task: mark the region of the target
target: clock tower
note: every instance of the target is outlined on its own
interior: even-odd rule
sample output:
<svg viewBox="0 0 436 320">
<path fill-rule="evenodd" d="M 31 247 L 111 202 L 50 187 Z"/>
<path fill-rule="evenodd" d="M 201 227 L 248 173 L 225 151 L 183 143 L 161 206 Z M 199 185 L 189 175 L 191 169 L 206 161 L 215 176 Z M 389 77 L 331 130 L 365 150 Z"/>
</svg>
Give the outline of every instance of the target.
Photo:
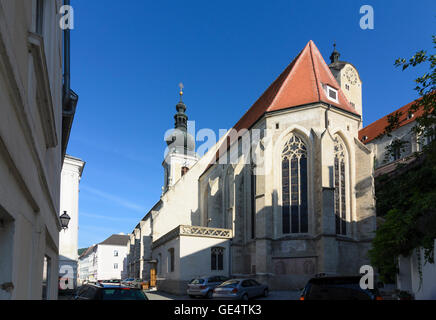
<svg viewBox="0 0 436 320">
<path fill-rule="evenodd" d="M 330 58 L 331 62 L 329 66 L 332 73 L 340 86 L 342 91 L 350 103 L 362 117 L 362 82 L 360 78 L 359 74 L 357 70 L 351 63 L 339 60 L 340 54 L 336 49 L 336 43 L 334 46 L 334 50 Z M 361 124 L 362 127 L 362 121 Z"/>
</svg>

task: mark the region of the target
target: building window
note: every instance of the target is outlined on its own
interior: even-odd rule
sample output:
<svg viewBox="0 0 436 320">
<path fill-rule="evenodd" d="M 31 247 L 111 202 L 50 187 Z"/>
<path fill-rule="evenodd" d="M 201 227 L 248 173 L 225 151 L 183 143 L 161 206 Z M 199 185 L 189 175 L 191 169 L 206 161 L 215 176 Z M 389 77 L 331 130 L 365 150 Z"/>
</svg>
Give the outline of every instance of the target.
<svg viewBox="0 0 436 320">
<path fill-rule="evenodd" d="M 36 13 L 35 32 L 38 34 L 42 36 L 43 35 L 43 31 L 44 11 L 44 0 L 37 0 L 36 3 Z"/>
<path fill-rule="evenodd" d="M 162 274 L 162 254 L 160 253 L 159 252 L 158 256 L 156 264 L 157 264 L 157 274 L 160 274 L 158 275 Z"/>
<path fill-rule="evenodd" d="M 174 248 L 170 248 L 169 250 L 168 248 L 168 272 L 174 272 L 174 263 L 175 257 L 174 252 Z"/>
<path fill-rule="evenodd" d="M 425 141 L 427 145 L 432 143 L 432 142 L 436 140 L 436 127 L 432 127 L 428 129 L 425 135 L 426 136 Z"/>
<path fill-rule="evenodd" d="M 224 255 L 224 248 L 218 247 L 213 247 L 215 248 L 211 248 L 211 270 L 223 270 L 223 265 L 224 265 L 223 261 Z"/>
<path fill-rule="evenodd" d="M 118 251 L 116 250 L 114 250 L 114 257 L 118 257 Z"/>
<path fill-rule="evenodd" d="M 345 84 L 345 86 L 346 90 L 350 90 L 350 88 L 348 84 Z"/>
<path fill-rule="evenodd" d="M 338 91 L 335 89 L 327 85 L 323 84 L 323 88 L 328 99 L 334 102 L 338 103 Z"/>
<path fill-rule="evenodd" d="M 336 137 L 334 147 L 334 172 L 335 204 L 335 216 L 336 234 L 347 235 L 346 217 L 346 213 L 347 209 L 346 204 L 346 194 L 347 196 L 346 187 L 346 150 L 342 140 L 338 137 Z"/>
<path fill-rule="evenodd" d="M 397 161 L 397 160 L 401 159 L 401 149 L 403 144 L 401 140 L 397 139 L 395 140 L 394 140 L 390 147 L 391 155 L 393 161 Z"/>
<path fill-rule="evenodd" d="M 307 149 L 302 139 L 293 134 L 286 144 L 282 153 L 282 230 L 284 234 L 295 233 L 308 233 L 308 186 L 307 179 L 308 175 L 307 168 L 308 168 Z"/>
<path fill-rule="evenodd" d="M 114 263 L 114 269 L 118 269 L 118 263 Z"/>
<path fill-rule="evenodd" d="M 184 176 L 189 170 L 189 168 L 185 166 L 183 168 L 182 166 L 181 172 L 181 176 Z"/>
</svg>

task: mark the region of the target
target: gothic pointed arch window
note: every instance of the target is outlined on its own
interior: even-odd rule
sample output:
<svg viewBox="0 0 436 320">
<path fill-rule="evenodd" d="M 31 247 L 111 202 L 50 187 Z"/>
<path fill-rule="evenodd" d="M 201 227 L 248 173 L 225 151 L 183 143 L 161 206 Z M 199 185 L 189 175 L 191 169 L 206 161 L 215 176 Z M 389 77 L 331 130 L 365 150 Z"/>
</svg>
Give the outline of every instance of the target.
<svg viewBox="0 0 436 320">
<path fill-rule="evenodd" d="M 308 233 L 308 161 L 307 148 L 303 140 L 298 136 L 293 134 L 287 142 L 284 147 L 281 158 L 282 162 L 282 222 L 283 234 L 296 233 Z"/>
<path fill-rule="evenodd" d="M 347 159 L 346 148 L 342 139 L 338 136 L 336 136 L 334 142 L 334 168 L 335 208 L 335 214 L 336 234 L 345 235 L 347 234 L 347 200 L 346 202 L 347 194 L 346 163 Z"/>
</svg>

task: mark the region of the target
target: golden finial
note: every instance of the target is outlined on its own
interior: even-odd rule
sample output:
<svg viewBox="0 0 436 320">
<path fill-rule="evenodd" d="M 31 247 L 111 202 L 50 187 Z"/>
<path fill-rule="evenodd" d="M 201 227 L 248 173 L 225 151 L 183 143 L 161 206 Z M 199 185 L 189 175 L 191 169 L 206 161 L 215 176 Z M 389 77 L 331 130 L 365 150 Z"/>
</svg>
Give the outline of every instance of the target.
<svg viewBox="0 0 436 320">
<path fill-rule="evenodd" d="M 181 102 L 183 97 L 184 91 L 183 93 L 184 86 L 182 82 L 179 84 L 180 92 L 179 91 L 180 96 L 180 100 Z"/>
</svg>

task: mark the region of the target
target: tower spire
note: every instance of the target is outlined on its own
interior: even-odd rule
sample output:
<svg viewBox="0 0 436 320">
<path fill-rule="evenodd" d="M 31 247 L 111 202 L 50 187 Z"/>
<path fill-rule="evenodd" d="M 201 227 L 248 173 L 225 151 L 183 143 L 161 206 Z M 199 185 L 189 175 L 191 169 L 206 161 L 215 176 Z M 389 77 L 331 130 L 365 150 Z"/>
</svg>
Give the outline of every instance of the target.
<svg viewBox="0 0 436 320">
<path fill-rule="evenodd" d="M 187 130 L 187 122 L 188 118 L 185 112 L 186 110 L 186 106 L 183 101 L 183 97 L 184 93 L 183 91 L 184 87 L 183 83 L 179 83 L 180 92 L 179 90 L 180 100 L 176 106 L 177 113 L 174 117 L 175 121 L 175 128 L 178 129 L 185 131 Z"/>
<path fill-rule="evenodd" d="M 334 50 L 331 55 L 330 57 L 331 63 L 333 63 L 338 62 L 340 57 L 340 53 L 336 50 L 336 41 L 334 41 L 333 47 L 334 45 Z"/>
<path fill-rule="evenodd" d="M 180 102 L 183 102 L 183 98 L 184 92 L 183 93 L 184 86 L 182 82 L 180 82 L 179 85 L 180 90 L 179 92 L 180 98 Z"/>
</svg>

